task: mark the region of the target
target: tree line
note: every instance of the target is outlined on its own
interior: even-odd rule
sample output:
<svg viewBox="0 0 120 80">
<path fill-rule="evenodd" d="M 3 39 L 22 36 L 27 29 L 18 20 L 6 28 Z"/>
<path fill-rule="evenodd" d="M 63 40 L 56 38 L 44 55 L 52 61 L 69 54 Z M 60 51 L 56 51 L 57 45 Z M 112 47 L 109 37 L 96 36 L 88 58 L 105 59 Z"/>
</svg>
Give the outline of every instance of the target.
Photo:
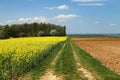
<svg viewBox="0 0 120 80">
<path fill-rule="evenodd" d="M 18 24 L 8 25 L 0 26 L 0 38 L 4 39 L 12 37 L 16 38 L 19 37 L 34 37 L 39 36 L 37 37 L 42 36 L 66 36 L 66 26 L 62 26 L 48 23 L 49 24 L 41 23 L 33 23 L 27 24 L 29 23 L 26 23 L 22 24 Z"/>
</svg>

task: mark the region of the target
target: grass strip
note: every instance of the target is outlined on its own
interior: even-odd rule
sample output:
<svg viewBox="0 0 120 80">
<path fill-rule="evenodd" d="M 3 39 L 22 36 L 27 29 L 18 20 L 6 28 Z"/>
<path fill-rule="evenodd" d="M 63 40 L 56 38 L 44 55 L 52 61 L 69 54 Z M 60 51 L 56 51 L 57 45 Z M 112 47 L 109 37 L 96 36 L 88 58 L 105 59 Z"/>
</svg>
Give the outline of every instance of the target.
<svg viewBox="0 0 120 80">
<path fill-rule="evenodd" d="M 99 61 L 90 55 L 88 55 L 90 54 L 86 52 L 78 47 L 77 44 L 73 43 L 73 46 L 77 53 L 78 53 L 80 60 L 80 61 L 82 65 L 83 66 L 89 69 L 94 72 L 101 77 L 99 78 L 101 79 L 96 79 L 99 80 L 120 80 L 120 75 L 119 75 L 111 70 L 107 68 Z"/>
<path fill-rule="evenodd" d="M 56 72 L 57 72 L 62 75 L 63 75 L 64 79 L 65 80 L 82 80 L 82 77 L 81 79 L 77 72 L 75 61 L 73 53 L 72 48 L 70 44 L 70 40 L 68 39 L 66 43 L 66 45 L 64 49 L 63 48 L 63 52 L 58 59 L 56 65 L 55 66 Z"/>
</svg>

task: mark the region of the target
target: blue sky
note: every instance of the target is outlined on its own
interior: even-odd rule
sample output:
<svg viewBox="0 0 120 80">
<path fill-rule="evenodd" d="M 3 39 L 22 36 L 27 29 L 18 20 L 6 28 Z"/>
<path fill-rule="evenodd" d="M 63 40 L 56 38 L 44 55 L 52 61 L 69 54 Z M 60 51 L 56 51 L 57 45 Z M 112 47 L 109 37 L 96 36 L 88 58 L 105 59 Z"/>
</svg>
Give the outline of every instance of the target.
<svg viewBox="0 0 120 80">
<path fill-rule="evenodd" d="M 68 34 L 73 33 L 120 33 L 120 0 L 0 0 L 0 25 L 9 24 L 19 24 L 27 22 L 27 23 L 38 22 L 38 23 L 42 22 L 49 23 L 53 23 L 61 25 L 66 25 L 67 27 L 67 32 Z"/>
</svg>

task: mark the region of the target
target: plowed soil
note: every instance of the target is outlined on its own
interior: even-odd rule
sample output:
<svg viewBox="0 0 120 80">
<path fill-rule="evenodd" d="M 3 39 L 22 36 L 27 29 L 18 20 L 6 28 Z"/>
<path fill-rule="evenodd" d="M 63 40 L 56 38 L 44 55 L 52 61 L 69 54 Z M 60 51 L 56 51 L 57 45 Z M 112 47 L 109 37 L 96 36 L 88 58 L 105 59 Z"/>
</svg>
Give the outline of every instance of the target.
<svg viewBox="0 0 120 80">
<path fill-rule="evenodd" d="M 116 72 L 120 74 L 120 38 L 73 38 L 72 40 L 81 48 L 87 52 L 92 56 L 99 60 L 107 67 Z"/>
</svg>

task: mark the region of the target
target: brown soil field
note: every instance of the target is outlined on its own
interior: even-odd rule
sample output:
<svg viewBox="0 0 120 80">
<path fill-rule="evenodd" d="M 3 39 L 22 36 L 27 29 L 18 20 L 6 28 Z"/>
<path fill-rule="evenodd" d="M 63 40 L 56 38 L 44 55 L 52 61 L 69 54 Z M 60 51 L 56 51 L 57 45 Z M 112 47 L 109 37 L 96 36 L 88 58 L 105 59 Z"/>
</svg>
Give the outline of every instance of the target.
<svg viewBox="0 0 120 80">
<path fill-rule="evenodd" d="M 107 67 L 116 72 L 120 74 L 120 38 L 72 38 L 73 41 L 81 48 L 87 52 L 92 56 L 96 58 L 96 59 L 100 61 Z"/>
</svg>

